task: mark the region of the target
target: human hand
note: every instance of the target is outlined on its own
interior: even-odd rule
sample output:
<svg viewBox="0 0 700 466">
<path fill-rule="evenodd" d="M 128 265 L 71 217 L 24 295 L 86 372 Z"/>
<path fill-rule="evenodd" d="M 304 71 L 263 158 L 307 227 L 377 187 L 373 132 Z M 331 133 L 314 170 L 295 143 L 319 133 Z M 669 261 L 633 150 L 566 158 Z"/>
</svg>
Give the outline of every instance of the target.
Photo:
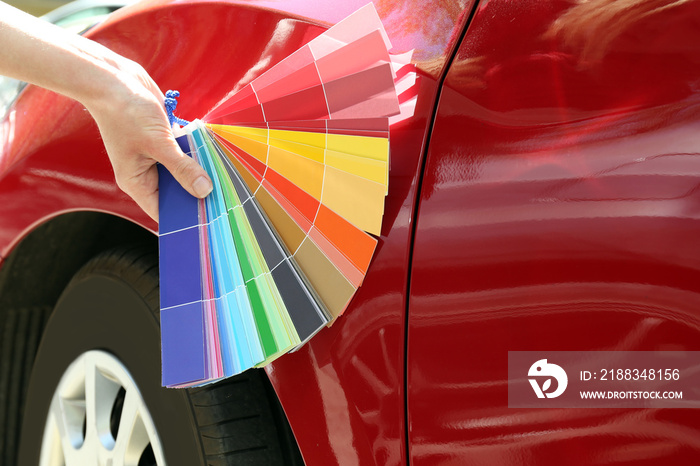
<svg viewBox="0 0 700 466">
<path fill-rule="evenodd" d="M 164 96 L 150 77 L 141 66 L 116 54 L 105 61 L 114 68 L 115 80 L 107 94 L 93 101 L 83 102 L 97 122 L 112 165 L 118 186 L 135 201 L 154 220 L 158 221 L 158 175 L 155 162 L 163 164 L 189 193 L 202 199 L 212 191 L 212 184 L 202 167 L 181 151 L 173 136 L 163 104 Z"/>
<path fill-rule="evenodd" d="M 113 52 L 100 44 L 47 23 L 0 2 L 0 67 L 0 74 L 41 86 L 71 97 L 85 105 L 97 123 L 114 170 L 117 185 L 134 200 L 154 220 L 158 220 L 158 178 L 156 163 L 161 162 L 189 193 L 201 198 L 212 190 L 212 184 L 205 172 L 193 159 L 183 154 L 173 137 L 164 107 L 164 96 L 145 70 L 138 64 Z"/>
</svg>

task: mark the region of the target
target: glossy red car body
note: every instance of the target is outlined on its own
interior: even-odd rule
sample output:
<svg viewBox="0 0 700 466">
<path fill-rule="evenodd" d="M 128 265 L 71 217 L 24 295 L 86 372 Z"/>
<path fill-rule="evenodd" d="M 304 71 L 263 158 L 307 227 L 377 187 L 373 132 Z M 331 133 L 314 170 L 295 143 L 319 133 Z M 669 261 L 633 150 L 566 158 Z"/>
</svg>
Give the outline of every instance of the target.
<svg viewBox="0 0 700 466">
<path fill-rule="evenodd" d="M 697 464 L 700 459 L 700 413 L 695 410 L 509 409 L 507 405 L 507 351 L 512 350 L 700 350 L 700 4 L 696 1 L 538 1 L 426 2 L 381 0 L 374 2 L 397 52 L 414 49 L 418 100 L 415 116 L 392 128 L 390 189 L 379 247 L 366 278 L 345 315 L 299 351 L 272 363 L 268 370 L 307 465 L 424 465 Z M 79 257 L 84 244 L 65 243 L 73 232 L 54 222 L 71 212 L 94 211 L 102 214 L 80 219 L 81 237 L 99 241 L 100 231 L 89 232 L 91 219 L 116 218 L 155 232 L 157 226 L 117 189 L 94 122 L 79 104 L 30 86 L 3 120 L 0 162 L 0 256 L 28 255 L 6 261 L 1 300 L 22 300 L 7 290 L 22 278 L 40 287 L 61 265 L 33 266 L 30 278 L 20 265 L 56 251 Z M 162 88 L 181 90 L 179 116 L 189 120 L 200 116 L 238 83 L 251 80 L 327 27 L 362 6 L 366 0 L 319 3 L 303 0 L 272 1 L 152 2 L 124 9 L 88 36 L 143 64 Z M 20 246 L 41 225 L 45 234 L 31 244 L 49 252 L 39 253 Z M 53 299 L 37 290 L 27 302 Z"/>
</svg>

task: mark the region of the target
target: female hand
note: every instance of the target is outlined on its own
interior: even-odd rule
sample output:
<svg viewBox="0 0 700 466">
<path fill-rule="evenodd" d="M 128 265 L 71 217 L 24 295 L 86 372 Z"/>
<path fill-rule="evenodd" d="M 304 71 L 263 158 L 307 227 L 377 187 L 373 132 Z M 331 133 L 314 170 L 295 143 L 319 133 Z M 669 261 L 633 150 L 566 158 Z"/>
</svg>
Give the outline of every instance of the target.
<svg viewBox="0 0 700 466">
<path fill-rule="evenodd" d="M 163 164 L 186 190 L 196 197 L 203 198 L 211 192 L 212 184 L 202 167 L 181 151 L 173 136 L 163 104 L 164 96 L 141 66 L 117 55 L 110 60 L 117 71 L 115 75 L 118 79 L 106 96 L 83 102 L 96 121 L 113 167 L 117 184 L 127 194 L 153 219 L 158 220 L 158 177 L 156 162 Z"/>
<path fill-rule="evenodd" d="M 174 139 L 164 107 L 164 96 L 145 70 L 139 65 L 86 38 L 70 33 L 0 2 L 0 74 L 35 84 L 76 99 L 86 107 L 97 123 L 114 170 L 117 184 L 155 221 L 158 217 L 158 179 L 156 163 L 161 162 L 189 193 L 204 198 L 212 189 L 212 184 L 206 173 L 194 160 L 182 153 Z"/>
</svg>

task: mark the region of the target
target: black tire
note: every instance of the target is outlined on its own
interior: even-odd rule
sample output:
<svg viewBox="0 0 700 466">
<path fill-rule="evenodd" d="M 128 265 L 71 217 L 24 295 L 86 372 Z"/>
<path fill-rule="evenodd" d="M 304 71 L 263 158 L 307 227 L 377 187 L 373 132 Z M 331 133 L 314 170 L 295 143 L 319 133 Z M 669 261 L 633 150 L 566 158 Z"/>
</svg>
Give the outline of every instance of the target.
<svg viewBox="0 0 700 466">
<path fill-rule="evenodd" d="M 0 465 L 17 465 L 16 457 L 19 433 L 24 412 L 26 392 L 32 367 L 41 336 L 49 313 L 49 308 L 35 307 L 24 309 L 10 309 L 2 312 L 2 319 L 0 323 Z"/>
<path fill-rule="evenodd" d="M 168 465 L 304 465 L 283 412 L 263 370 L 253 370 L 216 384 L 194 389 L 165 389 L 160 386 L 159 299 L 157 259 L 153 253 L 136 250 L 123 250 L 103 254 L 94 259 L 79 271 L 67 287 L 50 317 L 37 353 L 26 398 L 27 402 L 21 436 L 19 455 L 21 465 L 38 465 L 42 435 L 51 398 L 63 373 L 70 363 L 86 351 L 101 349 L 113 354 L 126 366 L 136 382 L 153 419 Z"/>
</svg>

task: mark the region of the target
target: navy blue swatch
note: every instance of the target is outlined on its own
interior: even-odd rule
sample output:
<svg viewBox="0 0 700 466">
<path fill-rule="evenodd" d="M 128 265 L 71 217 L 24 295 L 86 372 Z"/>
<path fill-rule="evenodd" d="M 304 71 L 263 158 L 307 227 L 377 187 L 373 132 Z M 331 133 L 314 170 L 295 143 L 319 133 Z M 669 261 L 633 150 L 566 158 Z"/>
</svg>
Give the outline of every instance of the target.
<svg viewBox="0 0 700 466">
<path fill-rule="evenodd" d="M 162 354 L 162 385 L 168 386 L 204 380 L 207 376 L 207 370 L 205 344 L 206 339 L 205 333 L 202 302 L 196 302 L 187 305 L 161 310 Z"/>
</svg>

